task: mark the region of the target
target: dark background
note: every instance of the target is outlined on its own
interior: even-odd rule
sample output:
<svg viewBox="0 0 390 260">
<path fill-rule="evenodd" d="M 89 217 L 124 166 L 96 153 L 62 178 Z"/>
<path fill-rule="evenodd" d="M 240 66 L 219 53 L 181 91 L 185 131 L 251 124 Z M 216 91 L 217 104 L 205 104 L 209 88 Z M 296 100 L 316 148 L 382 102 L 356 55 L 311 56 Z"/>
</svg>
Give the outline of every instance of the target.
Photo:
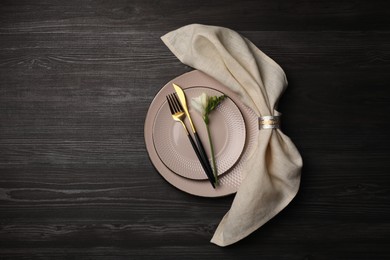
<svg viewBox="0 0 390 260">
<path fill-rule="evenodd" d="M 0 259 L 59 259 L 239 259 L 385 259 L 390 257 L 390 140 L 389 135 L 390 1 L 337 1 L 333 0 L 263 1 L 154 1 L 146 0 L 124 1 L 3 1 L 0 7 Z M 300 191 L 291 204 L 274 218 L 247 238 L 228 248 L 221 248 L 209 243 L 216 226 L 230 207 L 233 196 L 218 199 L 198 198 L 179 191 L 164 180 L 150 163 L 144 143 L 143 126 L 147 110 L 154 96 L 163 85 L 174 77 L 191 70 L 176 59 L 159 39 L 163 34 L 189 23 L 200 23 L 228 27 L 241 33 L 282 66 L 288 77 L 289 85 L 280 102 L 279 110 L 283 113 L 283 131 L 290 136 L 302 154 L 304 161 Z"/>
</svg>

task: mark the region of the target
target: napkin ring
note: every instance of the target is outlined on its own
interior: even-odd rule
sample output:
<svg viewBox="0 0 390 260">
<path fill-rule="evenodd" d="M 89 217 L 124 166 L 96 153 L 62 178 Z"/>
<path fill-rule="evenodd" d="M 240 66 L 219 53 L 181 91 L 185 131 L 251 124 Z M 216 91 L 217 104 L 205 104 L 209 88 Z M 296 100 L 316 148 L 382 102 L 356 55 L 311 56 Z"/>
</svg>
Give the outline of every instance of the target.
<svg viewBox="0 0 390 260">
<path fill-rule="evenodd" d="M 280 116 L 263 116 L 258 118 L 259 120 L 259 129 L 279 129 L 280 127 Z"/>
</svg>

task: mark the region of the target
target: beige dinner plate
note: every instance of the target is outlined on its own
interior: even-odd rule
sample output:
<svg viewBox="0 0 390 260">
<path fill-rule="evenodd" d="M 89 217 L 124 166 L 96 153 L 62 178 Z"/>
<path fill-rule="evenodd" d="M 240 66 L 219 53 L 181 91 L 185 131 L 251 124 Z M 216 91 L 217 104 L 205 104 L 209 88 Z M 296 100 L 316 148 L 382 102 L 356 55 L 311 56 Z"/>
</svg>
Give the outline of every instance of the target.
<svg viewBox="0 0 390 260">
<path fill-rule="evenodd" d="M 187 178 L 198 180 L 206 180 L 207 176 L 204 171 L 194 151 L 183 127 L 179 122 L 173 120 L 168 104 L 164 102 L 156 114 L 153 129 L 153 140 L 156 151 L 162 162 L 173 172 Z M 213 144 L 218 176 L 226 172 L 237 162 L 244 148 L 246 135 L 244 119 L 240 111 L 234 102 L 230 98 L 226 98 L 219 105 L 209 116 L 210 121 L 209 126 L 211 138 Z M 186 97 L 189 102 L 189 112 L 208 156 L 210 162 L 212 162 L 210 145 L 208 139 L 207 129 L 202 117 L 196 110 L 192 109 L 191 103 L 191 99 L 199 96 L 204 92 L 209 96 L 220 96 L 224 94 L 214 89 L 202 87 L 192 87 L 185 90 Z M 184 121 L 188 124 L 187 128 L 191 131 L 187 120 Z"/>
<path fill-rule="evenodd" d="M 217 197 L 224 196 L 235 193 L 245 176 L 245 161 L 250 156 L 257 139 L 258 127 L 257 116 L 251 109 L 242 104 L 237 95 L 229 89 L 209 76 L 199 71 L 195 70 L 182 75 L 168 82 L 157 94 L 153 100 L 146 115 L 144 133 L 146 147 L 151 161 L 156 169 L 164 179 L 177 188 L 183 191 L 194 195 L 206 197 Z M 214 189 L 207 179 L 195 179 L 183 177 L 183 173 L 174 172 L 161 158 L 161 151 L 156 148 L 154 137 L 154 132 L 156 132 L 156 126 L 166 102 L 166 95 L 174 92 L 172 83 L 175 83 L 182 87 L 187 95 L 193 89 L 200 90 L 200 86 L 204 88 L 216 91 L 211 93 L 225 93 L 241 113 L 243 128 L 245 132 L 244 145 L 237 160 L 219 177 L 219 185 Z M 183 130 L 178 122 L 176 126 L 166 126 L 171 135 L 175 131 L 181 132 Z M 230 154 L 230 152 L 220 147 L 219 152 Z M 206 148 L 208 143 L 204 136 L 201 137 Z M 172 124 L 173 119 L 169 119 L 167 124 Z M 226 119 L 221 114 L 221 120 Z M 169 112 L 166 118 L 170 117 Z M 195 116 L 195 112 L 190 114 Z M 200 128 L 200 123 L 196 125 Z M 183 139 L 186 143 L 189 141 Z"/>
</svg>

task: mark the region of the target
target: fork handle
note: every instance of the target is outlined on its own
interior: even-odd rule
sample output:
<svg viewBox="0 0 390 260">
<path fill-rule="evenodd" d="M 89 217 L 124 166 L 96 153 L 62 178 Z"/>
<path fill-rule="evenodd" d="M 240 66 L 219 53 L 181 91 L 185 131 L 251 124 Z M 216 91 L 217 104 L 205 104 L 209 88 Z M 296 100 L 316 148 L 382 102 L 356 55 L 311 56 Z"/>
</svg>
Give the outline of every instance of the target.
<svg viewBox="0 0 390 260">
<path fill-rule="evenodd" d="M 200 155 L 205 164 L 205 166 L 208 170 L 207 172 L 211 175 L 211 179 L 215 182 L 215 179 L 214 174 L 206 153 L 201 141 L 197 132 L 194 132 L 194 135 Z M 209 178 L 210 180 L 210 177 Z"/>
<path fill-rule="evenodd" d="M 208 168 L 207 164 L 208 160 L 206 161 L 201 154 L 201 152 L 199 151 L 197 146 L 189 133 L 187 133 L 187 135 L 194 150 L 202 166 L 202 167 L 206 174 L 213 188 L 215 188 L 215 181 L 213 173 L 211 169 L 211 166 L 209 165 L 210 168 Z M 199 140 L 200 141 L 196 133 L 195 137 L 198 143 Z"/>
</svg>

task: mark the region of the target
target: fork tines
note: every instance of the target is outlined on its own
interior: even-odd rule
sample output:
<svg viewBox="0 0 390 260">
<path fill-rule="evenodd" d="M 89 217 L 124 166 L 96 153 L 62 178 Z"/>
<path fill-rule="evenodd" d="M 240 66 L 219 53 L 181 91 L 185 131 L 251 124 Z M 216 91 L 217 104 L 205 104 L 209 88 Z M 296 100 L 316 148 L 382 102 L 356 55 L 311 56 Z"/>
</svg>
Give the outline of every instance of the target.
<svg viewBox="0 0 390 260">
<path fill-rule="evenodd" d="M 174 93 L 167 95 L 168 104 L 172 114 L 175 113 L 182 111 L 183 111 L 183 109 L 181 103 L 180 103 L 176 94 L 177 93 Z"/>
</svg>

